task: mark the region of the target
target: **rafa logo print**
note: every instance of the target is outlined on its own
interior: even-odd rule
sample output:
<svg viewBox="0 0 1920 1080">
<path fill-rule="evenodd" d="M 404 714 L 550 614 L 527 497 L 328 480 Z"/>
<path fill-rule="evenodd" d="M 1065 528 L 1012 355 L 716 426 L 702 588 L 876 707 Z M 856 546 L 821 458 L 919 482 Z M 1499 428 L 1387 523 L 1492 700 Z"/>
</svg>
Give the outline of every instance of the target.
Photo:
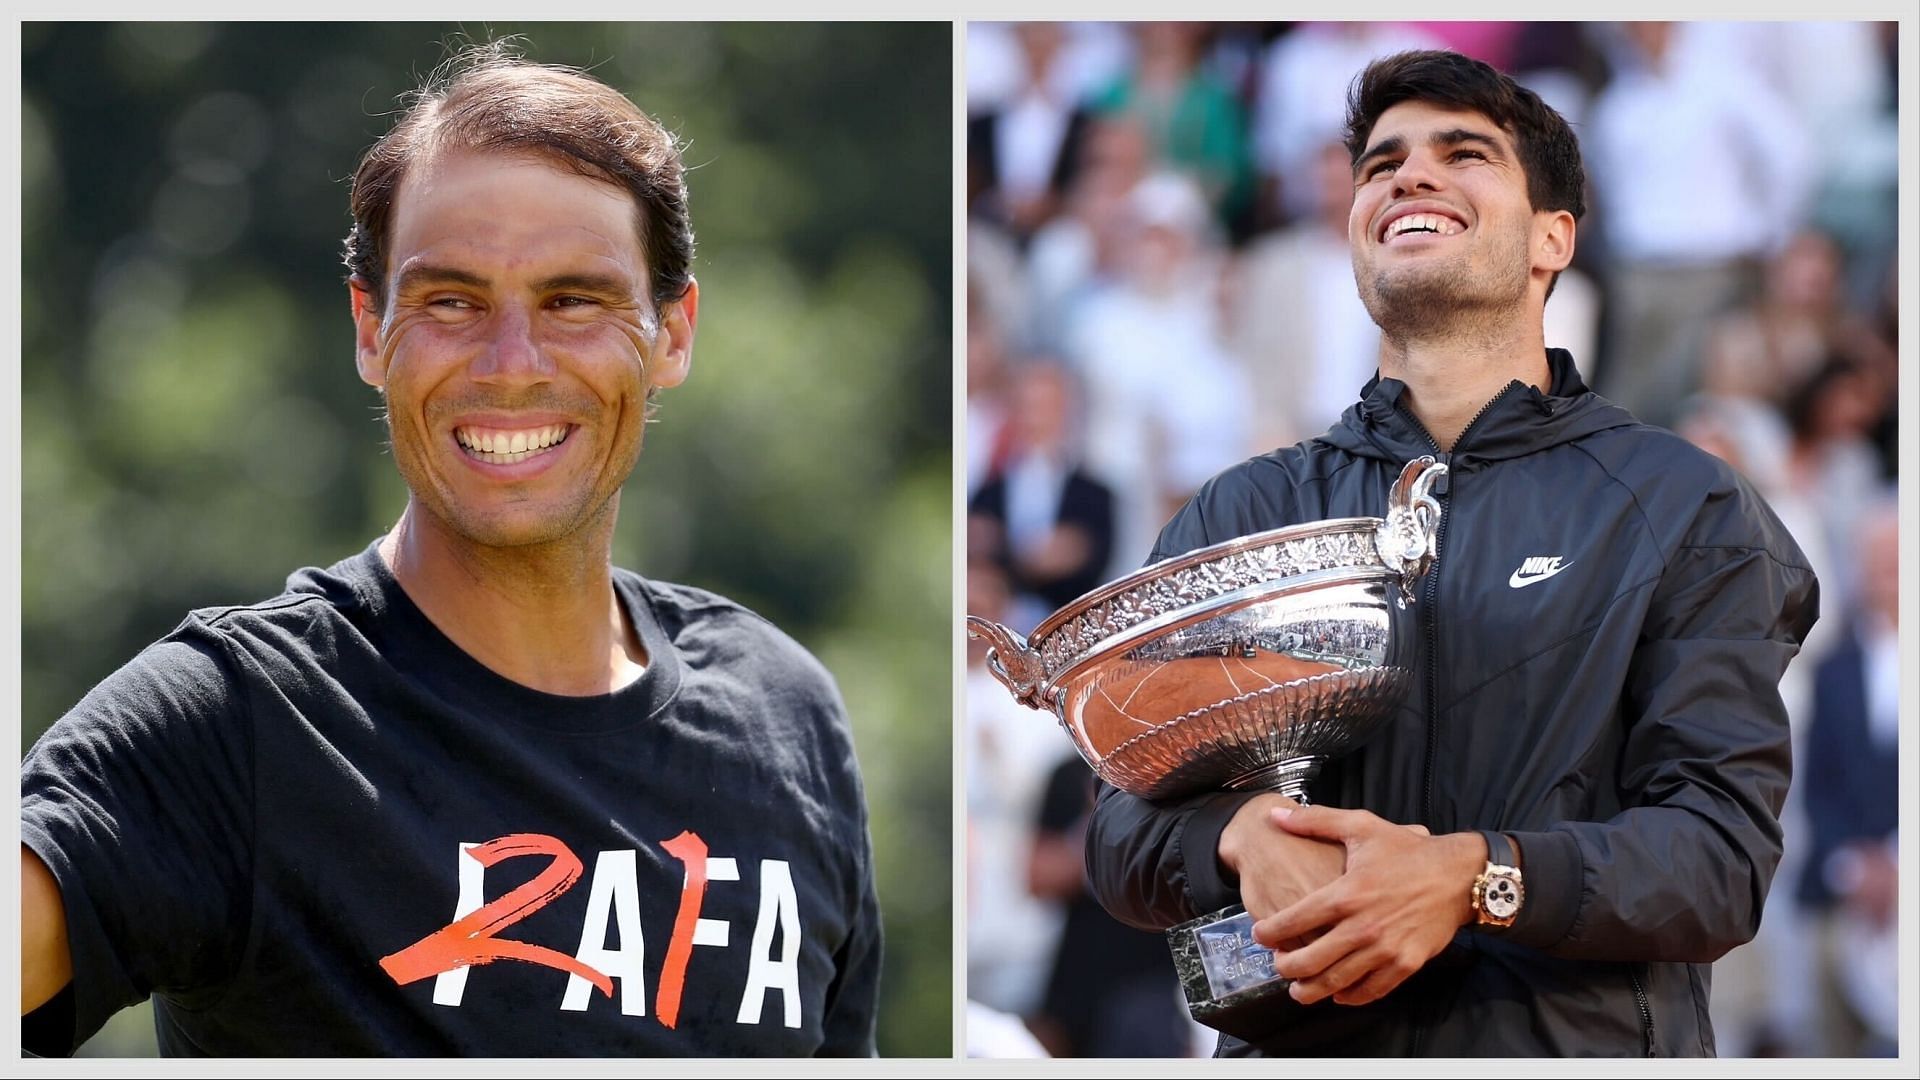
<svg viewBox="0 0 1920 1080">
<path fill-rule="evenodd" d="M 458 848 L 459 896 L 454 921 L 407 947 L 380 959 L 380 967 L 400 986 L 435 976 L 434 1004 L 457 1007 L 463 1002 L 469 969 L 501 959 L 520 960 L 569 974 L 560 1009 L 571 1012 L 586 1011 L 592 989 L 618 1000 L 622 1015 L 645 1016 L 645 938 L 639 915 L 638 852 L 630 849 L 598 852 L 579 947 L 574 955 L 498 935 L 570 890 L 583 877 L 583 862 L 560 839 L 540 834 L 521 833 Z M 678 903 L 653 1002 L 658 1023 L 672 1030 L 680 1021 L 686 976 L 696 946 L 729 947 L 731 923 L 701 915 L 710 884 L 740 881 L 739 860 L 711 856 L 706 842 L 688 829 L 659 846 L 684 866 Z M 801 1027 L 799 959 L 803 934 L 790 869 L 785 860 L 763 859 L 760 864 L 760 906 L 751 943 L 747 976 L 735 1023 L 759 1024 L 768 992 L 780 992 L 783 1025 Z M 547 855 L 551 863 L 530 881 L 491 901 L 484 901 L 484 869 L 522 855 Z M 617 927 L 619 947 L 605 945 Z"/>
</svg>

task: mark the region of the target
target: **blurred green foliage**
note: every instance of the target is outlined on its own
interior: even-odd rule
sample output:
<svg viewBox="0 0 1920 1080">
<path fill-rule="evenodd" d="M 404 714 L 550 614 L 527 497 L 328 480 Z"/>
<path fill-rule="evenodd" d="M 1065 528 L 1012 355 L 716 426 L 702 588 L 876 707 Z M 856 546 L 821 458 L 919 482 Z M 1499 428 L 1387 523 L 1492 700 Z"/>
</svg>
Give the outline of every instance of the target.
<svg viewBox="0 0 1920 1080">
<path fill-rule="evenodd" d="M 22 27 L 23 335 L 23 749 L 90 687 L 196 607 L 267 598 L 297 566 L 329 564 L 360 549 L 399 515 L 406 493 L 384 450 L 376 394 L 357 380 L 338 248 L 348 225 L 346 181 L 364 149 L 388 127 L 395 100 L 445 57 L 448 41 L 524 34 L 531 59 L 590 67 L 685 140 L 703 304 L 692 378 L 667 395 L 625 496 L 615 561 L 653 577 L 705 586 L 755 608 L 810 647 L 836 674 L 853 715 L 871 808 L 888 953 L 879 1030 L 883 1055 L 948 1056 L 951 1026 L 951 469 L 951 31 L 949 25 L 26 24 Z M 93 1047 L 111 1053 L 152 1053 L 151 1027 L 125 1015 Z"/>
</svg>

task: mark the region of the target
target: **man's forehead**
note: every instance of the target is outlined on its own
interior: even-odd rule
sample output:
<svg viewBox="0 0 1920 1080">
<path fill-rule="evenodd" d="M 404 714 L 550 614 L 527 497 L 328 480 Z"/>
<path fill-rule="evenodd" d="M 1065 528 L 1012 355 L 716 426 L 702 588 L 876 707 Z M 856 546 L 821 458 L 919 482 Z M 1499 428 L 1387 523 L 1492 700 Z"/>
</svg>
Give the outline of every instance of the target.
<svg viewBox="0 0 1920 1080">
<path fill-rule="evenodd" d="M 601 274 L 617 268 L 629 275 L 645 275 L 638 205 L 624 187 L 573 171 L 543 155 L 514 152 L 460 151 L 425 155 L 407 170 L 396 192 L 389 258 L 396 272 L 415 262 L 485 261 L 502 268 L 552 264 L 556 260 L 590 261 Z"/>
<path fill-rule="evenodd" d="M 1397 103 L 1382 112 L 1369 133 L 1369 146 L 1374 145 L 1388 138 L 1397 137 L 1408 143 L 1423 143 L 1436 134 L 1457 131 L 1463 131 L 1485 136 L 1505 146 L 1512 146 L 1512 140 L 1507 130 L 1480 111 L 1413 99 Z"/>
</svg>

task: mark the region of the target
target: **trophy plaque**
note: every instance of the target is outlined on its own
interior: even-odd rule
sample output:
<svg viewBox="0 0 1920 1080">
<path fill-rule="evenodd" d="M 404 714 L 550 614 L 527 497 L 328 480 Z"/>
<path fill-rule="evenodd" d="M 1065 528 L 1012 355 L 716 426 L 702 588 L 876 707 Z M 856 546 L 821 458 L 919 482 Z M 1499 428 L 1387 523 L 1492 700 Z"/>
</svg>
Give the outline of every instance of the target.
<svg viewBox="0 0 1920 1080">
<path fill-rule="evenodd" d="M 968 615 L 967 632 L 988 641 L 987 668 L 1023 705 L 1053 713 L 1099 778 L 1130 794 L 1157 801 L 1221 789 L 1278 791 L 1300 801 L 1323 763 L 1359 747 L 1379 729 L 1409 691 L 1416 648 L 1414 593 L 1432 564 L 1442 507 L 1430 490 L 1448 467 L 1429 456 L 1407 463 L 1390 493 L 1385 517 L 1324 520 L 1253 534 L 1153 564 L 1095 590 L 1050 615 L 1025 638 L 994 622 Z M 1251 915 L 1236 906 L 1175 926 L 1167 932 L 1190 1010 L 1198 1021 L 1234 1034 L 1253 1029 L 1257 1003 L 1286 992 L 1271 951 L 1253 941 Z"/>
</svg>

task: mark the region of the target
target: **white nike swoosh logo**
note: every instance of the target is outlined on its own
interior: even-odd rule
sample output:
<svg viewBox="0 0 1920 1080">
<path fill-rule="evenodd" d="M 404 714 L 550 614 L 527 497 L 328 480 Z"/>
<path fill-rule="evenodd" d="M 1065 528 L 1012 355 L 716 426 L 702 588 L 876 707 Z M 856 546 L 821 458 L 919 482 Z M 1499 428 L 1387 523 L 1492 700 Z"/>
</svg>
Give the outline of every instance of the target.
<svg viewBox="0 0 1920 1080">
<path fill-rule="evenodd" d="M 1517 570 L 1509 577 L 1509 587 L 1517 589 L 1552 577 L 1574 564 L 1568 563 L 1539 573 L 1529 575 Z"/>
</svg>

